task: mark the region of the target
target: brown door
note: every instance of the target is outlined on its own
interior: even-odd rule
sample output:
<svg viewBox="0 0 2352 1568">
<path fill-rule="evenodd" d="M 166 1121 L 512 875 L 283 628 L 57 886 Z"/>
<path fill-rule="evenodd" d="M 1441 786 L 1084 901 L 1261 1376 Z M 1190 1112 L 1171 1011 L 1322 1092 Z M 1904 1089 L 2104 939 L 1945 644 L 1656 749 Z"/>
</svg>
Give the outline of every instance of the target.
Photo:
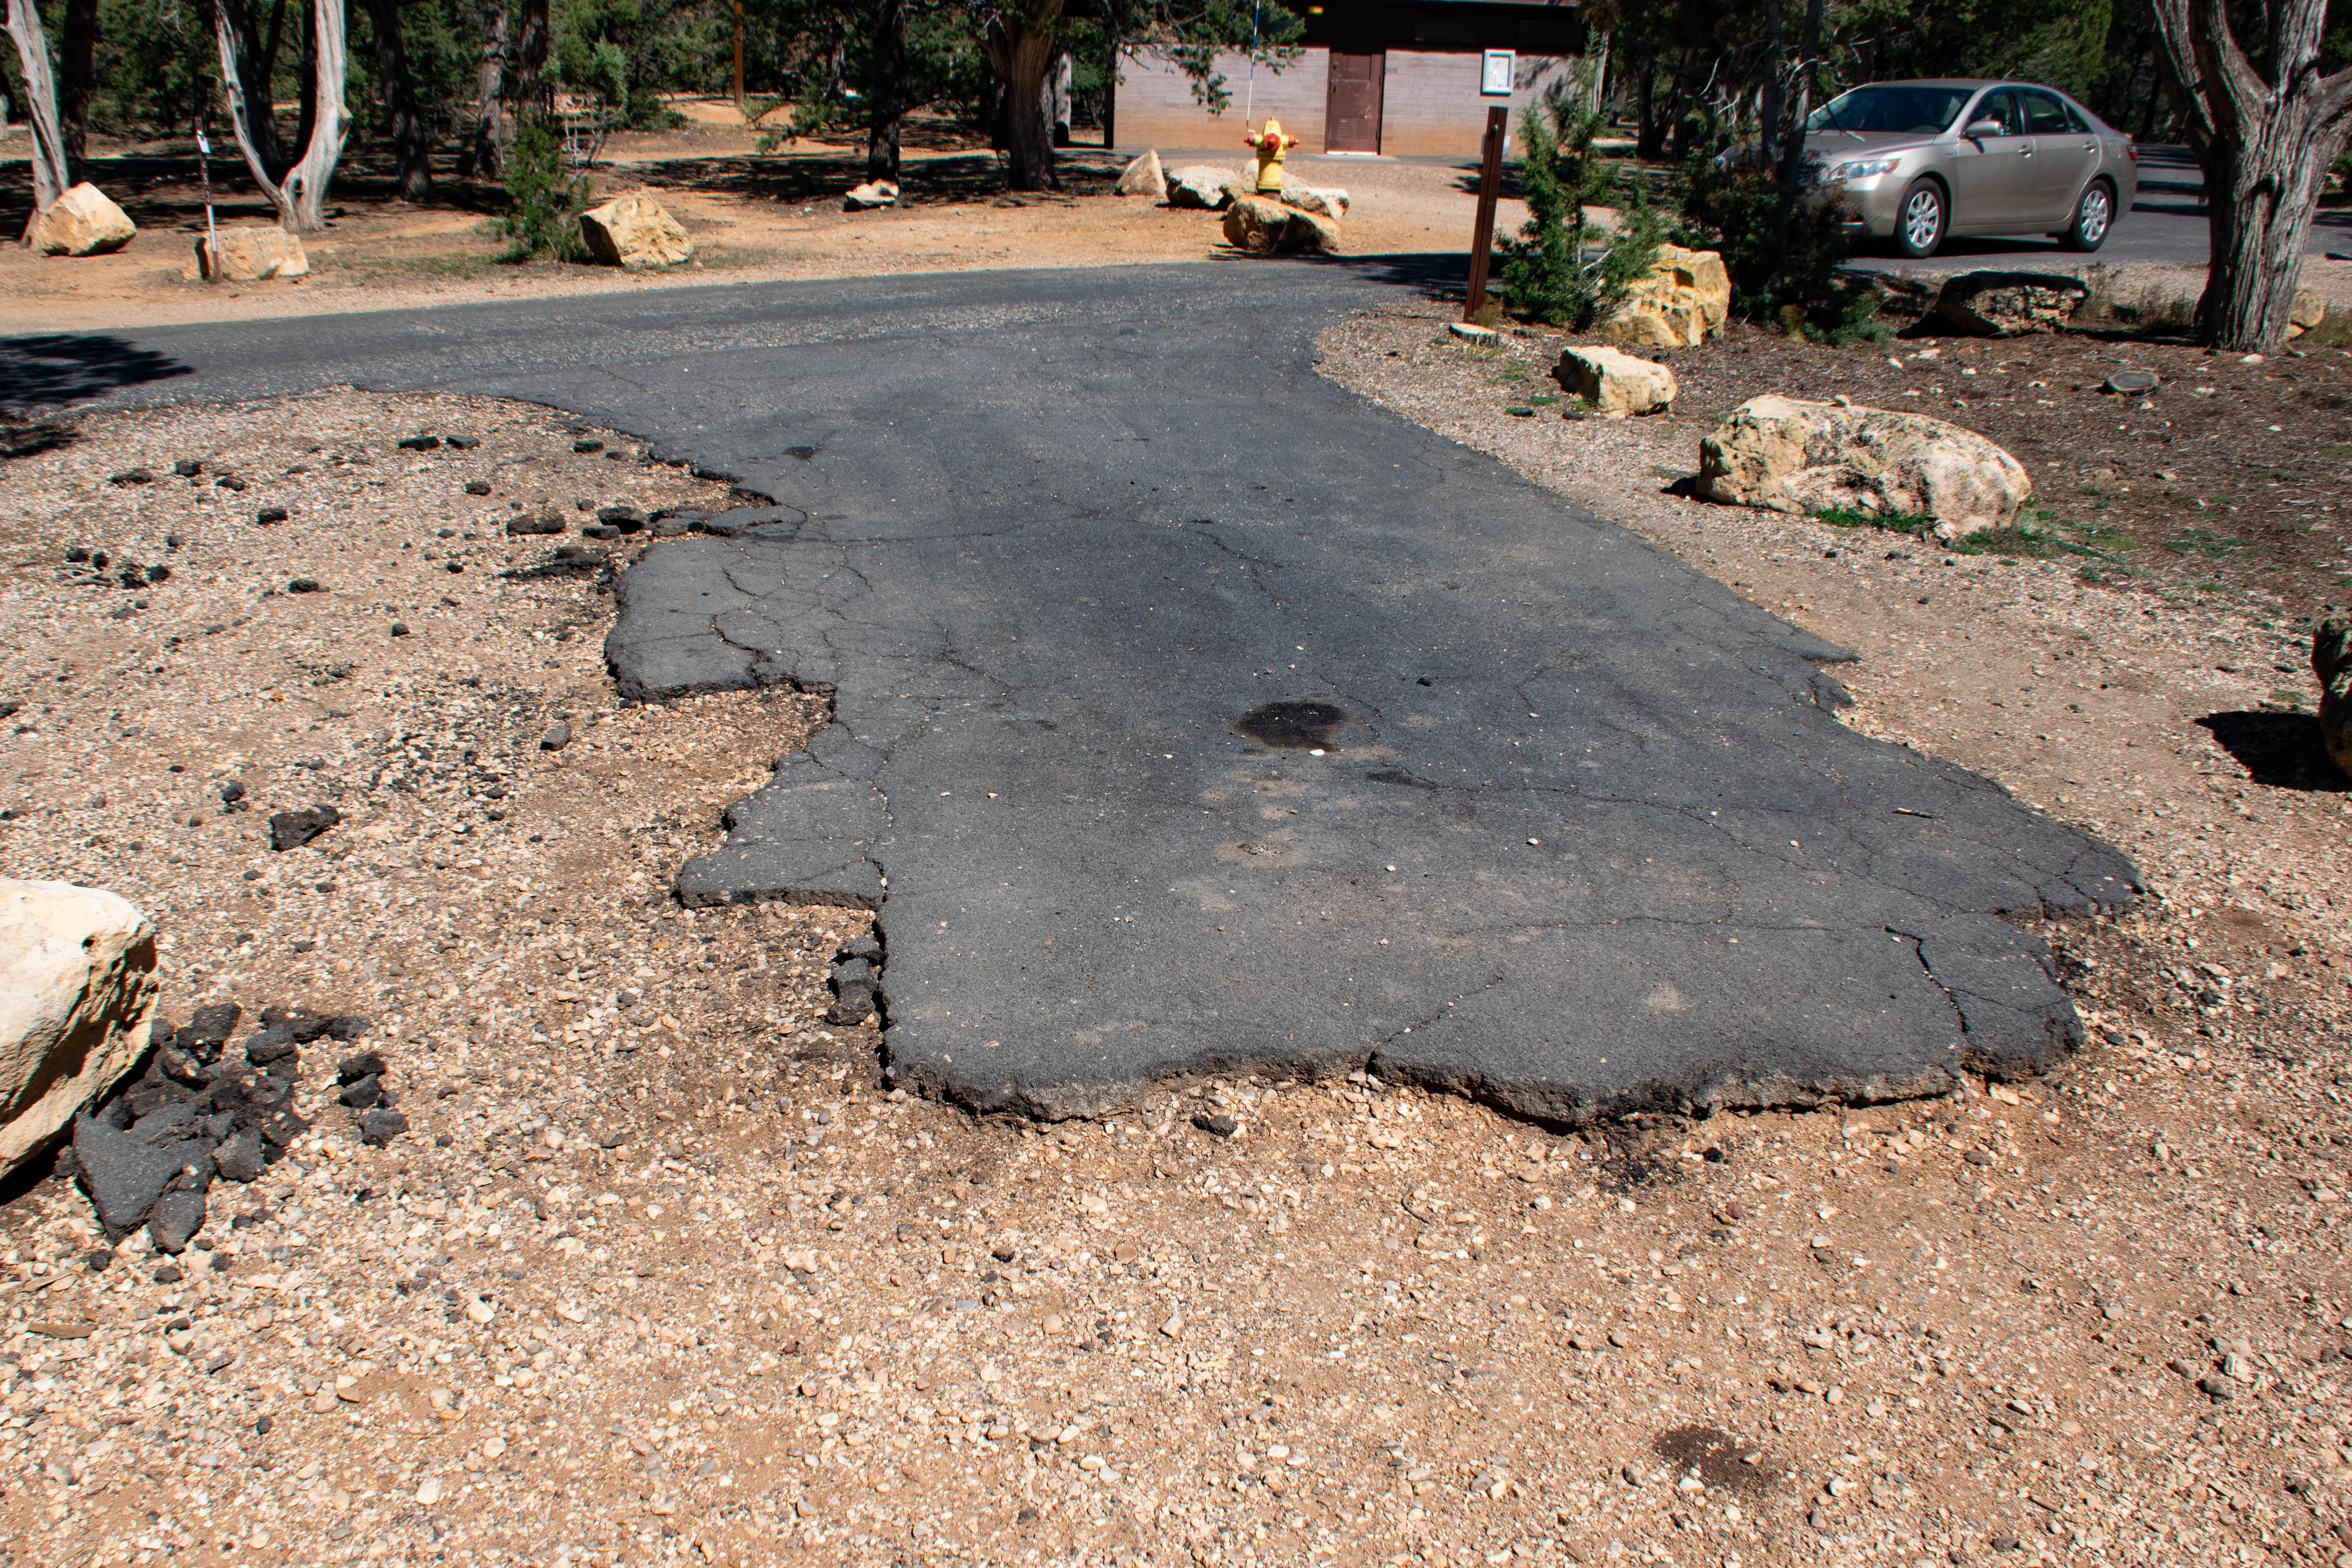
<svg viewBox="0 0 2352 1568">
<path fill-rule="evenodd" d="M 1326 148 L 1327 153 L 1379 153 L 1380 143 L 1385 53 L 1345 54 L 1334 50 L 1329 57 Z"/>
</svg>

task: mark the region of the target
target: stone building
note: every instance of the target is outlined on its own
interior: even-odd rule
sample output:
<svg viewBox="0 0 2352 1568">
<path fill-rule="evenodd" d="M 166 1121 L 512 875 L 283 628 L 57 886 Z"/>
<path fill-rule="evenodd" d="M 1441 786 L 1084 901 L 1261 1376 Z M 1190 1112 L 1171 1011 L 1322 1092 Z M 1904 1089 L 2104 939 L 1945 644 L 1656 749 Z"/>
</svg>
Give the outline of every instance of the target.
<svg viewBox="0 0 2352 1568">
<path fill-rule="evenodd" d="M 1327 0 L 1304 5 L 1304 55 L 1276 70 L 1261 64 L 1253 81 L 1246 58 L 1227 55 L 1218 64 L 1233 100 L 1215 115 L 1195 99 L 1192 79 L 1149 44 L 1125 49 L 1112 102 L 1111 142 L 1119 147 L 1227 152 L 1240 148 L 1242 134 L 1272 116 L 1310 153 L 1369 155 L 1477 156 L 1490 106 L 1504 105 L 1515 113 L 1555 86 L 1573 89 L 1586 67 L 1587 27 L 1575 5 L 1482 0 Z"/>
</svg>

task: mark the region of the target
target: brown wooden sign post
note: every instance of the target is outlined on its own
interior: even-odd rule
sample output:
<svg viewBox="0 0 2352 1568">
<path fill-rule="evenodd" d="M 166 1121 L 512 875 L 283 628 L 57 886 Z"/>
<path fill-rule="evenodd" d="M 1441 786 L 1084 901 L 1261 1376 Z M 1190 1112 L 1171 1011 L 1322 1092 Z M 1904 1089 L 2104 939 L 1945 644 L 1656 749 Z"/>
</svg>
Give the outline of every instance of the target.
<svg viewBox="0 0 2352 1568">
<path fill-rule="evenodd" d="M 1497 105 L 1490 108 L 1484 139 L 1482 179 L 1470 260 L 1470 272 L 1463 321 L 1473 321 L 1484 307 L 1489 270 L 1505 140 L 1507 127 L 1507 108 Z"/>
</svg>

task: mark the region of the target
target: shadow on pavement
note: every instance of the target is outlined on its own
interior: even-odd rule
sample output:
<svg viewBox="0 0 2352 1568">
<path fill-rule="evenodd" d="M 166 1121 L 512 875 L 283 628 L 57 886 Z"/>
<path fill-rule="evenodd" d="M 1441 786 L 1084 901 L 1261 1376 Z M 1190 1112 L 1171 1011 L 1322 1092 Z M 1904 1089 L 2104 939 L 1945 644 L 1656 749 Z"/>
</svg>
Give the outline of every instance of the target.
<svg viewBox="0 0 2352 1568">
<path fill-rule="evenodd" d="M 1316 264 L 1349 270 L 1369 281 L 1411 289 L 1429 299 L 1459 302 L 1466 296 L 1469 258 L 1464 251 L 1425 253 L 1402 253 L 1318 258 Z"/>
<path fill-rule="evenodd" d="M 2352 793 L 2352 779 L 2336 768 L 2326 751 L 2317 718 L 2313 714 L 2242 710 L 2212 713 L 2197 721 L 2261 785 L 2314 793 Z"/>
<path fill-rule="evenodd" d="M 121 338 L 102 334 L 56 333 L 0 339 L 0 388 L 5 388 L 6 405 L 19 408 L 66 404 L 99 396 L 113 391 L 193 374 L 193 367 L 170 356 L 137 347 Z"/>
</svg>

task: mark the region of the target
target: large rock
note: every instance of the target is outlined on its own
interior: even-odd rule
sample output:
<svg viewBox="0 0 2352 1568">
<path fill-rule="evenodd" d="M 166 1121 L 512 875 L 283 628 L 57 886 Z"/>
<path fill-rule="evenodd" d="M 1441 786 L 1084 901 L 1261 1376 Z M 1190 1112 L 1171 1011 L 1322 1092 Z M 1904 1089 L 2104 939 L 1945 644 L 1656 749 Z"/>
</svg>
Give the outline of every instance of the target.
<svg viewBox="0 0 2352 1568">
<path fill-rule="evenodd" d="M 1169 195 L 1168 183 L 1156 150 L 1148 150 L 1124 167 L 1114 185 L 1115 194 L 1122 196 L 1143 195 L 1156 201 L 1165 201 Z"/>
<path fill-rule="evenodd" d="M 1932 314 L 1947 327 L 1970 334 L 2000 337 L 2049 330 L 2069 319 L 2089 296 L 2089 285 L 2082 279 L 2063 274 L 1989 269 L 1956 275 L 1942 285 Z"/>
<path fill-rule="evenodd" d="M 2323 623 L 2315 635 L 2311 663 L 2321 688 L 2318 713 L 2323 740 L 2329 754 L 2340 770 L 2352 774 L 2352 622 L 2333 618 Z"/>
<path fill-rule="evenodd" d="M 183 271 L 183 277 L 209 282 L 289 279 L 307 275 L 310 270 L 307 255 L 298 236 L 273 225 L 269 226 L 225 228 L 217 231 L 217 238 L 199 236 L 194 244 L 194 257 Z"/>
<path fill-rule="evenodd" d="M 695 247 L 683 227 L 658 203 L 642 193 L 632 193 L 583 212 L 579 219 L 583 240 L 593 258 L 601 264 L 631 269 L 680 264 L 691 258 Z"/>
<path fill-rule="evenodd" d="M 1554 374 L 1565 390 L 1591 405 L 1587 411 L 1606 419 L 1666 412 L 1677 395 L 1677 384 L 1670 370 L 1661 364 L 1604 345 L 1577 345 L 1564 349 Z"/>
<path fill-rule="evenodd" d="M 1255 195 L 1237 195 L 1225 210 L 1223 226 L 1226 240 L 1237 248 L 1255 254 L 1323 253 L 1335 254 L 1340 249 L 1338 227 L 1328 219 Z"/>
<path fill-rule="evenodd" d="M 31 234 L 31 245 L 42 254 L 82 257 L 114 252 L 128 244 L 137 234 L 136 226 L 124 211 L 90 183 L 83 182 L 70 187 L 39 217 Z"/>
<path fill-rule="evenodd" d="M 1953 536 L 2011 524 L 2032 492 L 2031 479 L 2015 458 L 1975 432 L 1922 415 L 1766 395 L 1752 399 L 1727 416 L 1703 442 L 1698 490 L 1719 501 L 1808 515 L 1834 508 L 1927 517 Z"/>
<path fill-rule="evenodd" d="M 156 995 L 154 930 L 135 907 L 117 894 L 56 882 L 0 879 L 0 1172 L 12 1171 L 63 1128 L 78 1110 L 113 1086 L 146 1050 Z"/>
<path fill-rule="evenodd" d="M 1230 169 L 1208 165 L 1192 165 L 1173 171 L 1166 175 L 1168 204 L 1172 207 L 1223 211 L 1239 192 L 1239 179 Z"/>
<path fill-rule="evenodd" d="M 844 197 L 844 210 L 853 212 L 868 210 L 895 205 L 899 196 L 899 184 L 887 181 L 869 181 L 854 187 Z"/>
<path fill-rule="evenodd" d="M 2290 309 L 2288 337 L 2297 336 L 2322 324 L 2327 314 L 2326 301 L 2316 289 L 2305 286 L 2296 289 Z"/>
<path fill-rule="evenodd" d="M 1345 189 L 1314 187 L 1292 184 L 1286 181 L 1278 198 L 1286 205 L 1336 221 L 1345 216 L 1349 204 L 1349 193 Z"/>
<path fill-rule="evenodd" d="M 1615 342 L 1635 346 L 1664 348 L 1695 347 L 1722 330 L 1728 314 L 1731 286 L 1718 253 L 1662 245 L 1652 270 L 1633 285 L 1626 298 L 1595 330 Z"/>
</svg>

